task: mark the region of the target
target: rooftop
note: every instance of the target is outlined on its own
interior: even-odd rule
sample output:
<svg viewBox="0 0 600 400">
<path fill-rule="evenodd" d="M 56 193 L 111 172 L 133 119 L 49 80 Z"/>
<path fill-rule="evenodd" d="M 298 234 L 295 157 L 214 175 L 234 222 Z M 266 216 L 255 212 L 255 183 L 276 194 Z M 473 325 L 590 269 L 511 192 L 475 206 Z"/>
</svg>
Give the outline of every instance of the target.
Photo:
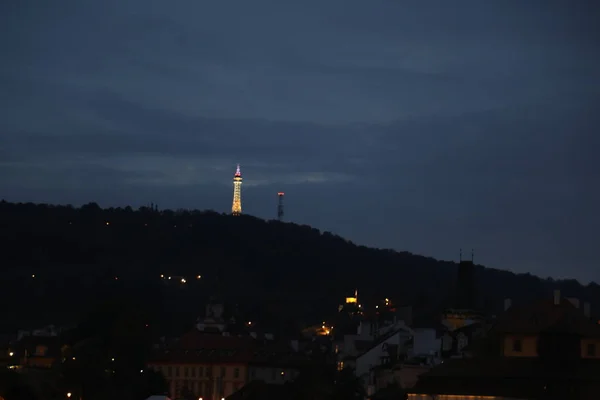
<svg viewBox="0 0 600 400">
<path fill-rule="evenodd" d="M 547 299 L 530 304 L 518 307 L 511 307 L 504 313 L 498 317 L 492 329 L 496 333 L 505 333 L 534 334 L 551 329 L 558 329 L 566 333 L 570 333 L 579 334 L 583 336 L 596 336 L 600 337 L 600 325 L 594 323 L 584 315 L 582 311 L 574 306 L 569 300 L 562 298 L 558 304 L 554 304 L 553 299 Z"/>
</svg>

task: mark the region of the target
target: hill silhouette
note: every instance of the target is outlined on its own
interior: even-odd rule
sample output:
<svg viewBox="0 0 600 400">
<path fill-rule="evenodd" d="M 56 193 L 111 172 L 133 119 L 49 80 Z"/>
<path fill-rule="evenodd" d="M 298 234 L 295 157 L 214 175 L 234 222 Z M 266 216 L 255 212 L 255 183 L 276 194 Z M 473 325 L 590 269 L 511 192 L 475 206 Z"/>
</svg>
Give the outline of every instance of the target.
<svg viewBox="0 0 600 400">
<path fill-rule="evenodd" d="M 19 204 L 2 201 L 0 205 L 1 280 L 0 291 L 4 303 L 10 306 L 0 329 L 33 327 L 42 323 L 64 323 L 73 321 L 103 299 L 121 299 L 143 304 L 153 311 L 155 321 L 175 329 L 203 314 L 203 306 L 209 296 L 221 296 L 237 306 L 238 312 L 257 321 L 277 321 L 281 324 L 314 322 L 334 315 L 343 298 L 357 287 L 362 302 L 367 305 L 386 297 L 399 304 L 412 304 L 416 315 L 434 317 L 444 308 L 452 306 L 458 264 L 401 252 L 359 246 L 329 232 L 322 232 L 309 226 L 263 220 L 247 215 L 235 217 L 210 211 L 160 210 L 145 206 L 136 211 L 129 207 L 102 209 L 93 202 L 80 208 L 42 204 Z M 481 309 L 490 312 L 499 311 L 506 296 L 518 302 L 546 296 L 555 288 L 560 288 L 564 294 L 600 304 L 600 288 L 595 282 L 584 287 L 574 280 L 557 281 L 476 266 L 476 278 Z"/>
</svg>

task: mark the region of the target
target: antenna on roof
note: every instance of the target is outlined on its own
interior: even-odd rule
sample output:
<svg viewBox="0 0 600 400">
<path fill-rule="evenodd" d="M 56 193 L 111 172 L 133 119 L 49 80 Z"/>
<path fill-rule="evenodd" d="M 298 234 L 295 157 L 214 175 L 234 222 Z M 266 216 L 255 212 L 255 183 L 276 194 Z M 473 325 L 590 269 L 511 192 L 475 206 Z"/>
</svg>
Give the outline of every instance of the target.
<svg viewBox="0 0 600 400">
<path fill-rule="evenodd" d="M 463 248 L 459 249 L 459 262 L 462 262 L 462 249 Z"/>
</svg>

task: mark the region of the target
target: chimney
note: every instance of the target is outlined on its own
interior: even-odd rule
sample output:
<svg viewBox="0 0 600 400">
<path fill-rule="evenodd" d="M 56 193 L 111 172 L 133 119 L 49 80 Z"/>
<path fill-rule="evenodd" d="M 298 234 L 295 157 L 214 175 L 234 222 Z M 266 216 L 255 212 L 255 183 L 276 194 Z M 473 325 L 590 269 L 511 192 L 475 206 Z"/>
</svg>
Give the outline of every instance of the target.
<svg viewBox="0 0 600 400">
<path fill-rule="evenodd" d="M 559 289 L 555 289 L 554 292 L 554 305 L 560 305 L 561 301 L 561 296 L 560 291 Z"/>
<path fill-rule="evenodd" d="M 506 311 L 511 307 L 512 303 L 511 299 L 510 298 L 506 298 L 504 301 L 504 311 Z"/>
<path fill-rule="evenodd" d="M 585 302 L 583 306 L 583 312 L 586 318 L 590 319 L 591 318 L 590 303 L 586 302 Z"/>
</svg>

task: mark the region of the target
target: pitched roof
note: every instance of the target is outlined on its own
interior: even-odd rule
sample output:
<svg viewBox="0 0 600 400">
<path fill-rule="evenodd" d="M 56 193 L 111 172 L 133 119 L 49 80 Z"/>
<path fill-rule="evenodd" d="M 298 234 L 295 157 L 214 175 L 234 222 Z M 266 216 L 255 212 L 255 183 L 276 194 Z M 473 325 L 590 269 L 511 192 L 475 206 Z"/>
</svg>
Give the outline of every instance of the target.
<svg viewBox="0 0 600 400">
<path fill-rule="evenodd" d="M 498 333 L 507 333 L 534 334 L 554 328 L 560 327 L 564 332 L 575 333 L 585 336 L 600 336 L 600 325 L 594 323 L 585 317 L 582 312 L 578 309 L 567 299 L 562 299 L 560 303 L 555 305 L 552 299 L 548 299 L 520 307 L 512 307 L 503 314 L 499 316 L 492 328 L 493 332 Z"/>
<path fill-rule="evenodd" d="M 238 391 L 227 397 L 227 400 L 249 399 L 274 400 L 285 399 L 289 398 L 292 394 L 290 386 L 285 384 L 268 384 L 262 381 L 253 381 L 244 386 Z"/>
<path fill-rule="evenodd" d="M 152 358 L 151 363 L 248 363 L 251 359 L 258 344 L 252 339 L 245 337 L 235 337 L 204 333 L 197 330 L 192 330 L 184 335 L 168 349 L 156 351 Z"/>
<path fill-rule="evenodd" d="M 369 342 L 368 347 L 361 352 L 356 358 L 362 357 L 362 356 L 383 343 L 390 338 L 403 331 L 408 332 L 412 334 L 411 328 L 405 325 L 401 325 L 396 328 L 391 330 L 387 333 L 377 338 L 373 341 Z"/>
<path fill-rule="evenodd" d="M 598 379 L 600 371 L 600 362 L 596 360 L 581 360 L 567 369 L 554 365 L 546 363 L 542 359 L 520 357 L 516 358 L 510 357 L 486 358 L 465 358 L 448 360 L 424 374 L 423 377 L 474 378 L 520 378 L 553 377 L 587 379 Z"/>
<path fill-rule="evenodd" d="M 532 358 L 470 358 L 450 360 L 421 375 L 415 387 L 410 390 L 411 393 L 432 394 L 439 394 L 504 396 L 518 398 L 536 398 L 540 396 L 544 387 L 555 382 L 561 382 L 577 386 L 586 386 L 600 384 L 600 362 L 593 360 L 582 360 L 578 363 L 567 368 L 561 366 L 549 365 L 540 360 Z"/>
<path fill-rule="evenodd" d="M 24 336 L 15 346 L 18 352 L 22 354 L 26 350 L 30 356 L 34 356 L 32 355 L 40 356 L 35 354 L 38 346 L 42 346 L 46 347 L 46 351 L 43 357 L 51 357 L 56 358 L 61 356 L 60 338 L 56 336 Z"/>
<path fill-rule="evenodd" d="M 173 348 L 190 350 L 194 349 L 204 349 L 208 348 L 213 349 L 229 349 L 253 346 L 256 342 L 251 337 L 224 336 L 220 334 L 205 333 L 195 329 L 193 329 L 182 336 L 179 340 L 174 343 Z"/>
<path fill-rule="evenodd" d="M 307 356 L 299 352 L 295 352 L 287 342 L 275 342 L 255 349 L 251 360 L 251 364 L 258 365 L 267 365 L 277 367 L 300 367 L 307 364 L 309 360 Z"/>
</svg>

